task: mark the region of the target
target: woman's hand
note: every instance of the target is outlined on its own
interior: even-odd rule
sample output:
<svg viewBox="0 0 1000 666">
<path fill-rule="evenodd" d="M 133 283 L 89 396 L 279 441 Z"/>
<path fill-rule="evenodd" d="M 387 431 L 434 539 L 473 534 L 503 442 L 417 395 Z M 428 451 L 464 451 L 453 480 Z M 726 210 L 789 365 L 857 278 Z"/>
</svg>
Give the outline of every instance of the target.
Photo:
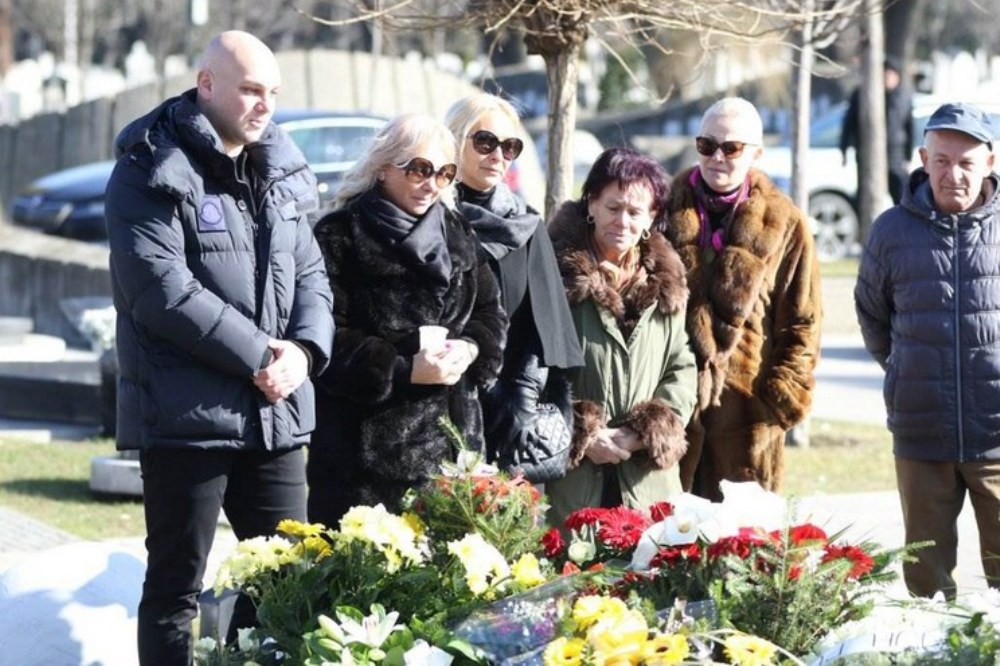
<svg viewBox="0 0 1000 666">
<path fill-rule="evenodd" d="M 611 429 L 613 431 L 612 438 L 615 443 L 618 447 L 631 453 L 637 452 L 646 448 L 644 443 L 641 441 L 636 432 L 629 427 L 623 425 L 623 427 Z"/>
<path fill-rule="evenodd" d="M 475 358 L 477 350 L 474 345 L 465 340 L 457 339 L 451 339 L 446 341 L 444 346 L 437 349 L 430 349 L 420 350 L 413 358 L 411 377 L 411 382 L 415 384 L 444 385 L 455 385 Z"/>
<path fill-rule="evenodd" d="M 596 464 L 617 464 L 631 458 L 631 452 L 620 445 L 615 439 L 617 432 L 622 429 L 614 428 L 603 428 L 597 432 L 591 440 L 585 454 L 590 461 Z"/>
</svg>

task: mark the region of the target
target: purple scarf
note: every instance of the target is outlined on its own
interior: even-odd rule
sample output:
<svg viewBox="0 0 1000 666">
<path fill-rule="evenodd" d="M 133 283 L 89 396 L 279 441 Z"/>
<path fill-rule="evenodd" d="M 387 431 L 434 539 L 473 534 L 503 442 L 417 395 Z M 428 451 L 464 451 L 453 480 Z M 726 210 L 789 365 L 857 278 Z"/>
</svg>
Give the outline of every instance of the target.
<svg viewBox="0 0 1000 666">
<path fill-rule="evenodd" d="M 750 185 L 749 174 L 745 179 L 741 186 L 726 194 L 720 194 L 709 188 L 701 176 L 700 169 L 696 168 L 691 171 L 688 181 L 694 193 L 697 213 L 700 221 L 700 231 L 699 244 L 703 252 L 711 251 L 711 259 L 723 249 L 725 234 L 740 204 L 746 199 Z M 714 228 L 710 220 L 724 216 L 718 228 Z"/>
</svg>

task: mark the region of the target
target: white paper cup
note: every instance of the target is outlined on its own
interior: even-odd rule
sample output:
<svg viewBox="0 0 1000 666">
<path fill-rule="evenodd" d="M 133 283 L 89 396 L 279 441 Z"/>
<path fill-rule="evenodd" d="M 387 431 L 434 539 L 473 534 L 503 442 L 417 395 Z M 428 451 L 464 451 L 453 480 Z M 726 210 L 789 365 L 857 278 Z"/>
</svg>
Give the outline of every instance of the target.
<svg viewBox="0 0 1000 666">
<path fill-rule="evenodd" d="M 436 350 L 444 347 L 449 333 L 448 329 L 442 326 L 432 325 L 419 326 L 419 342 L 421 350 Z"/>
</svg>

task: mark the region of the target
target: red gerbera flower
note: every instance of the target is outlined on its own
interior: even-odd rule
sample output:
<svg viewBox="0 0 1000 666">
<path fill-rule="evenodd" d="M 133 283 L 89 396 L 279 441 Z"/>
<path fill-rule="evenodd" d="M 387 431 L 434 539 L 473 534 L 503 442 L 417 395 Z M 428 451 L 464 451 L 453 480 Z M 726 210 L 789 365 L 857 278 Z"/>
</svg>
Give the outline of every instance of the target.
<svg viewBox="0 0 1000 666">
<path fill-rule="evenodd" d="M 541 537 L 541 543 L 543 547 L 543 552 L 545 556 L 551 559 L 560 555 L 566 549 L 566 544 L 560 532 L 557 528 L 552 528 Z"/>
<path fill-rule="evenodd" d="M 842 546 L 828 545 L 825 549 L 825 553 L 822 558 L 821 562 L 829 562 L 841 558 L 849 559 L 852 563 L 852 568 L 848 574 L 848 578 L 857 579 L 873 570 L 875 563 L 874 559 L 859 547 L 853 546 Z"/>
<path fill-rule="evenodd" d="M 624 552 L 628 551 L 635 547 L 645 530 L 652 524 L 649 518 L 640 512 L 623 506 L 619 506 L 608 510 L 602 518 L 597 532 L 597 536 L 603 544 L 613 549 Z"/>
</svg>

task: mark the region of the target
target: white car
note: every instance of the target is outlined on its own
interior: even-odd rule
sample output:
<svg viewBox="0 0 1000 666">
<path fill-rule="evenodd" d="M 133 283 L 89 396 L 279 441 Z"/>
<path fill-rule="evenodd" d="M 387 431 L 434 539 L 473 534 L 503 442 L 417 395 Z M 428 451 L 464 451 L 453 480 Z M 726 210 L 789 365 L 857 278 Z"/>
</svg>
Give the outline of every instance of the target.
<svg viewBox="0 0 1000 666">
<path fill-rule="evenodd" d="M 835 260 L 856 255 L 860 249 L 860 226 L 856 206 L 857 184 L 857 165 L 850 147 L 845 165 L 838 146 L 842 122 L 847 106 L 845 101 L 812 121 L 810 131 L 810 143 L 805 170 L 806 183 L 809 194 L 808 214 L 813 225 L 818 256 L 824 261 Z M 767 146 L 757 166 L 785 191 L 790 192 L 791 170 L 791 148 L 787 139 L 778 145 Z M 918 148 L 922 144 L 924 128 L 931 114 L 942 103 L 962 100 L 917 96 L 914 101 L 912 155 L 910 169 L 920 167 Z M 969 100 L 989 114 L 996 130 L 1000 135 L 1000 102 Z M 892 202 L 887 198 L 883 205 L 887 208 Z"/>
</svg>

